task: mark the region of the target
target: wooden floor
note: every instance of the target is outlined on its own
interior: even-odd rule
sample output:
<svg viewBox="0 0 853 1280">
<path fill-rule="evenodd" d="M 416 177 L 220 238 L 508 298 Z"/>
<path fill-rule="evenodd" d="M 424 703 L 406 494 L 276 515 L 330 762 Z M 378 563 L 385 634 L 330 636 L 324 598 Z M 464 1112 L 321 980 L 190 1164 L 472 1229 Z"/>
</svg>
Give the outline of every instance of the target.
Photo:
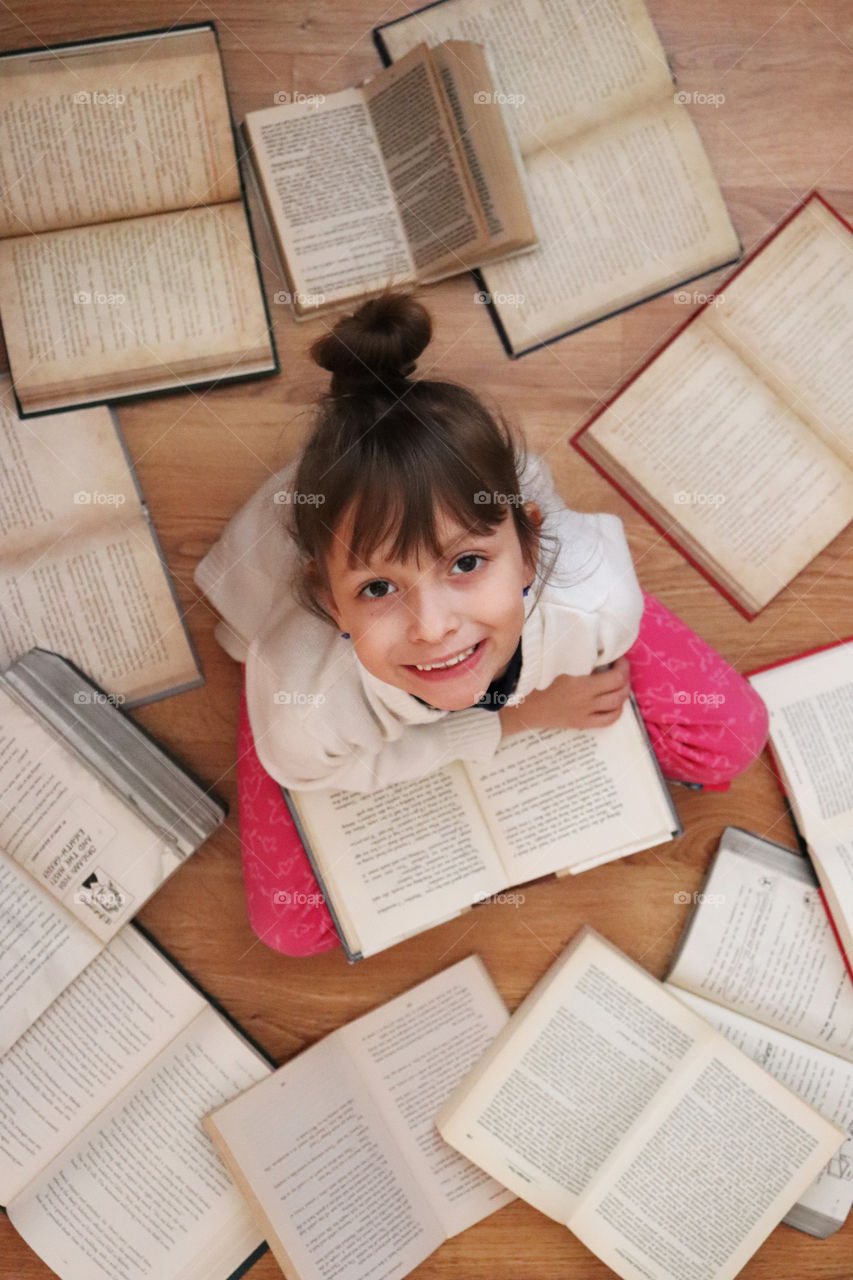
<svg viewBox="0 0 853 1280">
<path fill-rule="evenodd" d="M 234 762 L 239 670 L 213 640 L 214 615 L 193 586 L 192 570 L 235 510 L 267 476 L 298 452 L 324 379 L 305 354 L 324 322 L 295 326 L 286 307 L 272 306 L 283 373 L 254 383 L 137 402 L 119 409 L 119 417 L 180 593 L 206 677 L 205 687 L 144 708 L 137 717 L 227 797 L 232 807 L 227 825 L 150 901 L 140 918 L 173 955 L 280 1062 L 345 1022 L 465 955 L 479 951 L 511 1008 L 517 1004 L 583 922 L 590 923 L 656 975 L 663 974 L 688 910 L 674 898 L 697 888 L 724 825 L 732 822 L 786 843 L 792 836 L 768 762 L 761 760 L 725 794 L 676 793 L 686 833 L 679 841 L 565 881 L 532 887 L 522 905 L 493 904 L 350 968 L 339 952 L 308 960 L 285 959 L 254 939 L 247 922 L 241 884 Z M 853 632 L 853 526 L 752 622 L 747 622 L 568 446 L 569 437 L 689 312 L 671 294 L 515 362 L 506 358 L 470 278 L 460 278 L 423 291 L 438 325 L 428 361 L 441 376 L 471 384 L 515 418 L 536 450 L 546 454 L 566 501 L 580 509 L 614 511 L 624 519 L 641 581 L 742 671 Z M 850 220 L 853 210 L 853 4 L 839 0 L 647 0 L 683 90 L 725 95 L 723 106 L 691 106 L 743 243 L 748 250 L 814 185 Z M 0 0 L 0 46 L 3 50 L 210 19 L 217 23 L 234 115 L 272 104 L 275 91 L 328 92 L 349 86 L 379 69 L 370 27 L 407 10 L 398 0 L 221 0 L 217 7 L 180 0 Z M 562 1229 L 519 1201 L 443 1247 L 415 1273 L 419 1280 L 593 1280 L 613 1274 Z M 853 1275 L 853 1218 L 839 1234 L 822 1244 L 785 1226 L 777 1229 L 742 1274 L 750 1280 L 849 1280 Z M 51 1274 L 1 1219 L 0 1280 L 39 1280 Z M 251 1270 L 252 1280 L 269 1280 L 281 1273 L 269 1253 Z M 717 278 L 696 287 L 710 293 Z"/>
</svg>

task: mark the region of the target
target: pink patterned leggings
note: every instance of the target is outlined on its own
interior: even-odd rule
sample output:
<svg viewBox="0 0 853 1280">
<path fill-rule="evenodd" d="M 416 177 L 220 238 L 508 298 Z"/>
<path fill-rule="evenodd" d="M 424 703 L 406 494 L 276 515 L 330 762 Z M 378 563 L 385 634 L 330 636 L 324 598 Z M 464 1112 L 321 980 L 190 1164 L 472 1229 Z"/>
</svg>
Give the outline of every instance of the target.
<svg viewBox="0 0 853 1280">
<path fill-rule="evenodd" d="M 765 706 L 749 684 L 714 650 L 654 598 L 645 593 L 645 608 L 636 642 L 628 651 L 632 688 L 665 777 L 726 791 L 731 780 L 755 760 L 766 742 L 768 722 Z M 243 871 L 250 925 L 260 940 L 273 949 L 291 956 L 308 956 L 338 946 L 337 935 L 277 782 L 264 771 L 256 753 L 243 693 L 240 710 L 237 773 Z"/>
</svg>

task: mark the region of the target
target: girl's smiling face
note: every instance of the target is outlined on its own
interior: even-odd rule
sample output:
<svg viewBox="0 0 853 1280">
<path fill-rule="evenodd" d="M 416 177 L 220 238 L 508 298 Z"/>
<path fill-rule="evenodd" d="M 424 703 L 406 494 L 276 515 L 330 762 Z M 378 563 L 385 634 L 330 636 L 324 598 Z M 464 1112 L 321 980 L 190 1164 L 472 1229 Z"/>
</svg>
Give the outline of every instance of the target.
<svg viewBox="0 0 853 1280">
<path fill-rule="evenodd" d="M 358 660 L 373 676 L 446 711 L 468 708 L 480 699 L 492 681 L 504 672 L 517 646 L 525 620 L 523 590 L 532 580 L 536 566 L 526 560 L 509 510 L 500 524 L 483 534 L 473 534 L 445 513 L 437 517 L 437 531 L 442 553 L 437 559 L 427 553 L 406 561 L 388 559 L 384 548 L 379 548 L 369 562 L 352 566 L 345 529 L 339 529 L 330 549 L 325 566 L 328 589 L 322 593 L 323 602 L 342 632 L 349 633 Z M 538 526 L 542 518 L 535 504 L 531 504 L 530 516 Z"/>
</svg>

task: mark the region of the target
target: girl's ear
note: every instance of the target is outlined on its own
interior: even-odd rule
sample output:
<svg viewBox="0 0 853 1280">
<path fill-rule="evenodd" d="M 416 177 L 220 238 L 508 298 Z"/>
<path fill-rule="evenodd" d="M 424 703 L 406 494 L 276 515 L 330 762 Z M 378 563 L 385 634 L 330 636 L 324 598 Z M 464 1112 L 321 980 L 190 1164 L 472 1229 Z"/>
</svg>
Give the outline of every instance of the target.
<svg viewBox="0 0 853 1280">
<path fill-rule="evenodd" d="M 525 568 L 531 573 L 535 574 L 538 561 L 539 542 L 538 533 L 544 519 L 541 509 L 538 503 L 534 501 L 529 501 L 524 504 L 525 512 L 537 535 L 533 545 L 525 556 Z"/>
<path fill-rule="evenodd" d="M 311 560 L 306 563 L 304 570 L 305 580 L 313 596 L 322 606 L 334 621 L 336 625 L 340 625 L 340 616 L 331 592 L 315 561 Z"/>
</svg>

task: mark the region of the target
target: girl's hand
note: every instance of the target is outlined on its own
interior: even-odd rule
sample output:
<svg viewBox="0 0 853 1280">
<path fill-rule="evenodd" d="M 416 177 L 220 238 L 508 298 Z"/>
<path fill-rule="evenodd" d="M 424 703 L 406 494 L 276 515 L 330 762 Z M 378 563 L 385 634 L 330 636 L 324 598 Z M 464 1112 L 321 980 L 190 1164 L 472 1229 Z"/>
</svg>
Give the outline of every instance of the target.
<svg viewBox="0 0 853 1280">
<path fill-rule="evenodd" d="M 611 668 L 579 677 L 560 675 L 546 690 L 535 690 L 519 705 L 503 708 L 499 713 L 503 736 L 531 729 L 571 728 L 583 729 L 603 727 L 617 721 L 630 691 L 629 666 L 626 657 L 619 657 Z"/>
</svg>

